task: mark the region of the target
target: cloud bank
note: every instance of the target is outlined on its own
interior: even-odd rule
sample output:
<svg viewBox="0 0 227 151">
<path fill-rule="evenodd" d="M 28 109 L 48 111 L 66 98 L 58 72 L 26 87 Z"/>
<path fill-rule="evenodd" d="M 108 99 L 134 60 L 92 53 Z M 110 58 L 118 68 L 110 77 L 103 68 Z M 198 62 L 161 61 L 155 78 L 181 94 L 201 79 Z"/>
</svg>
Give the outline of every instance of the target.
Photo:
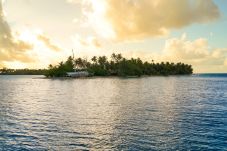
<svg viewBox="0 0 227 151">
<path fill-rule="evenodd" d="M 226 62 L 227 58 L 227 49 L 225 48 L 214 48 L 210 47 L 207 40 L 203 38 L 199 38 L 193 41 L 191 41 L 187 40 L 186 35 L 184 35 L 180 38 L 172 38 L 166 41 L 165 47 L 163 51 L 163 55 L 161 56 L 162 60 L 167 60 L 177 62 L 182 62 L 191 64 L 195 67 L 195 71 L 198 72 L 207 72 L 211 71 L 216 72 L 220 71 L 221 72 L 227 72 L 226 68 L 227 66 Z"/>
<path fill-rule="evenodd" d="M 225 48 L 211 48 L 208 43 L 206 39 L 202 38 L 199 38 L 193 41 L 190 41 L 185 38 L 187 37 L 183 35 L 181 38 L 173 38 L 166 41 L 165 47 L 163 53 L 165 59 L 167 60 L 180 61 L 193 64 L 194 65 L 202 65 L 207 66 L 205 65 L 216 66 L 221 66 L 226 65 L 225 62 L 227 58 L 227 49 Z"/>
<path fill-rule="evenodd" d="M 0 64 L 3 64 L 3 62 L 15 61 L 26 62 L 32 62 L 34 59 L 29 55 L 28 51 L 32 49 L 33 47 L 34 46 L 30 44 L 15 37 L 10 28 L 10 27 L 4 17 L 4 15 L 2 5 L 2 1 L 0 0 Z"/>
<path fill-rule="evenodd" d="M 169 33 L 170 30 L 177 29 L 188 26 L 192 24 L 199 23 L 207 23 L 216 20 L 220 15 L 219 9 L 213 1 L 214 0 L 82 0 L 81 3 L 84 9 L 85 15 L 89 18 L 90 22 L 98 33 L 101 34 L 109 33 L 110 36 L 113 36 L 110 30 L 114 33 L 115 38 L 119 40 L 135 40 L 163 36 Z M 69 1 L 73 3 L 73 0 Z"/>
</svg>

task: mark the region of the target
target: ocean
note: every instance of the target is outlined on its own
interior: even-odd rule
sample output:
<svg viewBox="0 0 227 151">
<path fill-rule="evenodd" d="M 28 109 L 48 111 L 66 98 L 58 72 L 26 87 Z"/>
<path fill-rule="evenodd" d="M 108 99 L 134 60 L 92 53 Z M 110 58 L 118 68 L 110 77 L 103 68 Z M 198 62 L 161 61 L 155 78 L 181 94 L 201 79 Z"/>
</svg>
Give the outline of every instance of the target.
<svg viewBox="0 0 227 151">
<path fill-rule="evenodd" d="M 127 79 L 119 78 L 100 78 L 78 79 L 46 79 L 41 76 L 0 76 L 0 151 L 15 151 L 26 150 L 30 151 L 61 150 L 169 150 L 212 150 L 216 151 L 221 150 L 227 150 L 227 74 L 198 74 L 190 76 L 148 77 Z"/>
</svg>

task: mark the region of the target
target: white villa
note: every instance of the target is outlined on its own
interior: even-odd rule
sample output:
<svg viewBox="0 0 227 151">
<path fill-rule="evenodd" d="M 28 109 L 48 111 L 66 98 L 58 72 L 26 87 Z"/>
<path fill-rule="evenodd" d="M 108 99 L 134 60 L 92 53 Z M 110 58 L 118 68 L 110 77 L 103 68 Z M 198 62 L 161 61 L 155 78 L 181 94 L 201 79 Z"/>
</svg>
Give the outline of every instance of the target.
<svg viewBox="0 0 227 151">
<path fill-rule="evenodd" d="M 84 77 L 88 77 L 89 75 L 90 74 L 86 71 L 77 71 L 73 72 L 67 72 L 67 76 L 70 77 L 75 78 Z"/>
</svg>

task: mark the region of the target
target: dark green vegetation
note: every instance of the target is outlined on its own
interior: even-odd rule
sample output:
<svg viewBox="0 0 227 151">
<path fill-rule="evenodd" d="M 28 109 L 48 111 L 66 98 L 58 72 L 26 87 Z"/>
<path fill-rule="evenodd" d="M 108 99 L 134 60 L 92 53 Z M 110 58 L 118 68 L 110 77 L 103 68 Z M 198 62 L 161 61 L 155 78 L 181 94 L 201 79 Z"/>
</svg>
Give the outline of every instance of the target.
<svg viewBox="0 0 227 151">
<path fill-rule="evenodd" d="M 134 77 L 138 77 L 144 75 L 165 75 L 163 76 L 172 75 L 188 75 L 193 73 L 193 71 L 192 66 L 187 64 L 181 63 L 170 63 L 168 62 L 154 63 L 153 59 L 152 62 L 144 62 L 139 58 L 133 58 L 129 59 L 123 58 L 121 54 L 112 54 L 110 59 L 109 59 L 105 56 L 101 56 L 97 57 L 97 56 L 92 57 L 91 61 L 85 60 L 87 59 L 78 58 L 74 59 L 74 58 L 70 56 L 67 60 L 66 62 L 60 62 L 57 66 L 49 65 L 49 69 L 45 72 L 45 76 L 50 77 L 62 77 L 67 76 L 67 72 L 80 71 L 88 71 L 90 75 L 99 76 L 111 76 Z"/>
<path fill-rule="evenodd" d="M 45 69 L 12 69 L 2 68 L 4 69 L 0 69 L 0 75 L 44 75 L 42 74 L 46 73 L 47 70 Z"/>
<path fill-rule="evenodd" d="M 147 76 L 156 75 L 161 76 L 176 75 L 189 75 L 193 73 L 192 66 L 187 64 L 181 63 L 172 63 L 166 62 L 156 63 L 152 60 L 151 62 L 144 62 L 139 58 L 134 58 L 128 59 L 124 58 L 121 54 L 112 54 L 109 60 L 106 56 L 101 56 L 97 57 L 97 56 L 92 57 L 91 62 L 85 59 L 79 58 L 68 57 L 67 61 L 61 62 L 56 66 L 50 65 L 48 69 L 8 69 L 6 68 L 0 69 L 0 74 L 3 75 L 44 75 L 47 77 L 63 77 L 67 76 L 67 72 L 82 71 L 88 71 L 90 75 L 97 76 L 111 76 L 134 77 L 138 77 L 144 75 L 149 75 Z"/>
<path fill-rule="evenodd" d="M 49 65 L 48 69 L 45 73 L 45 76 L 48 77 L 63 77 L 67 76 L 67 72 L 74 72 L 75 62 L 75 60 L 70 56 L 67 60 L 66 62 L 61 62 L 57 65 L 56 66 L 50 65 Z"/>
</svg>

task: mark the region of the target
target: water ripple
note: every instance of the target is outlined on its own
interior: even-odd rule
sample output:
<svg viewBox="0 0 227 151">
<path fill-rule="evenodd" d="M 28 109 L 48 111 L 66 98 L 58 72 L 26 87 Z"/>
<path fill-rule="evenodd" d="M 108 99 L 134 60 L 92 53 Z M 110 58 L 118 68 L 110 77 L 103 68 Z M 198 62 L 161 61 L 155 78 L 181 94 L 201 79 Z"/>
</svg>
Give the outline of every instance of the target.
<svg viewBox="0 0 227 151">
<path fill-rule="evenodd" d="M 227 79 L 220 77 L 203 77 L 199 76 L 187 77 L 152 77 L 136 79 L 98 78 L 93 79 L 69 80 L 54 80 L 33 78 L 36 76 L 0 76 L 0 151 L 14 151 L 27 150 L 31 151 L 60 150 L 216 150 L 227 150 Z"/>
</svg>

